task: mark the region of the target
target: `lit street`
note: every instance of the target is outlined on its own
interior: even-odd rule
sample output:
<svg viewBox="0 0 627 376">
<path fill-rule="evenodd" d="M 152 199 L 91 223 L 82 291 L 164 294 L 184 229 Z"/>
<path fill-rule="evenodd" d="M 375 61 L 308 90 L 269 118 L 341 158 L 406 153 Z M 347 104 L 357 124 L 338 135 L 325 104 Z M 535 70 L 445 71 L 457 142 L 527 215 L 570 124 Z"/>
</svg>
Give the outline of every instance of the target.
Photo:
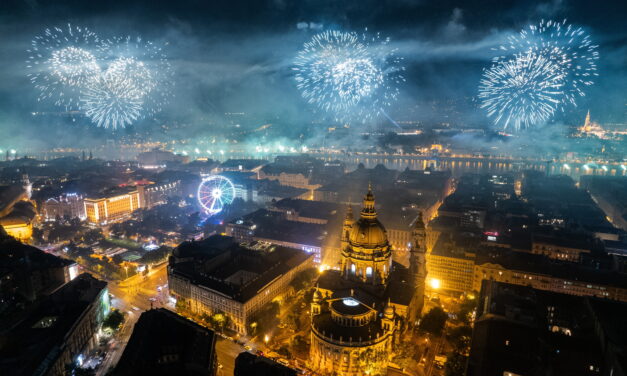
<svg viewBox="0 0 627 376">
<path fill-rule="evenodd" d="M 109 292 L 113 297 L 112 302 L 112 306 L 125 314 L 125 321 L 122 327 L 118 332 L 106 355 L 102 365 L 97 372 L 98 375 L 105 375 L 111 367 L 115 366 L 121 356 L 126 345 L 132 333 L 133 326 L 137 321 L 142 312 L 151 308 L 151 298 L 156 299 L 152 304 L 153 308 L 164 306 L 167 301 L 167 288 L 164 287 L 160 293 L 157 289 L 160 286 L 164 286 L 167 282 L 167 264 L 163 264 L 150 271 L 149 275 L 143 276 L 138 274 L 130 278 L 119 283 L 109 282 Z"/>
<path fill-rule="evenodd" d="M 218 362 L 223 367 L 218 369 L 218 376 L 229 376 L 233 375 L 234 371 L 234 365 L 235 359 L 239 353 L 245 351 L 242 346 L 232 341 L 218 336 L 216 346 L 216 350 Z"/>
</svg>

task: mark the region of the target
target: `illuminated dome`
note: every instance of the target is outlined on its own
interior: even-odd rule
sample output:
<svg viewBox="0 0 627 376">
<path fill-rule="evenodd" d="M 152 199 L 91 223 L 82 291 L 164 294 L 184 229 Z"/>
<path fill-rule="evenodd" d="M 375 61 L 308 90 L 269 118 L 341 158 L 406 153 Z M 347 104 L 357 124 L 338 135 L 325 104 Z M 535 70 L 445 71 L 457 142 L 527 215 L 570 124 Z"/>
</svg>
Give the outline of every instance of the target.
<svg viewBox="0 0 627 376">
<path fill-rule="evenodd" d="M 379 248 L 387 245 L 387 236 L 385 228 L 383 226 L 376 218 L 372 220 L 362 218 L 353 224 L 349 236 L 349 244 L 359 246 L 365 248 Z"/>
<path fill-rule="evenodd" d="M 348 240 L 350 245 L 365 248 L 380 248 L 385 246 L 388 244 L 387 235 L 385 228 L 377 219 L 377 214 L 374 205 L 374 196 L 370 186 L 368 192 L 364 198 L 363 208 L 360 213 L 360 219 L 353 224 L 350 231 Z"/>
</svg>

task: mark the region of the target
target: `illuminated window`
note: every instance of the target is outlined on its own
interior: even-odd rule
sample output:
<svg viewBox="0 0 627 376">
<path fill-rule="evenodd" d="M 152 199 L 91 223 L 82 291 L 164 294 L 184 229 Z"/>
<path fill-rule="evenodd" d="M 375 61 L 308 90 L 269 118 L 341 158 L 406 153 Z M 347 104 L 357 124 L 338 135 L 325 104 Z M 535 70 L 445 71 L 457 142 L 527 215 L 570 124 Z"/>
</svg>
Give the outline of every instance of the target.
<svg viewBox="0 0 627 376">
<path fill-rule="evenodd" d="M 356 267 L 355 264 L 352 264 L 351 266 L 351 270 L 352 274 L 355 274 Z"/>
<path fill-rule="evenodd" d="M 372 276 L 372 267 L 367 267 L 366 270 L 366 276 L 368 277 Z"/>
</svg>

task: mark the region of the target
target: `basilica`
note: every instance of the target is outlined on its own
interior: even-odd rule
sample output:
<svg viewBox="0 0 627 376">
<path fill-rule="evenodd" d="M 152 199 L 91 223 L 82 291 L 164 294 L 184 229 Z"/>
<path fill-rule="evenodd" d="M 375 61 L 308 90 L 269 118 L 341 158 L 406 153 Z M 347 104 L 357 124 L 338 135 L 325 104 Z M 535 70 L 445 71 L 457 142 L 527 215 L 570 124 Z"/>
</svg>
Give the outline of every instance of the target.
<svg viewBox="0 0 627 376">
<path fill-rule="evenodd" d="M 347 376 L 360 375 L 385 375 L 395 347 L 406 331 L 414 326 L 422 306 L 425 275 L 425 228 L 421 214 L 415 219 L 409 269 L 393 261 L 392 252 L 384 226 L 378 221 L 374 196 L 370 188 L 363 201 L 363 206 L 358 219 L 354 220 L 350 206 L 344 221 L 341 238 L 341 263 L 339 269 L 324 270 L 318 281 L 311 305 L 311 329 L 310 368 L 319 374 Z"/>
</svg>

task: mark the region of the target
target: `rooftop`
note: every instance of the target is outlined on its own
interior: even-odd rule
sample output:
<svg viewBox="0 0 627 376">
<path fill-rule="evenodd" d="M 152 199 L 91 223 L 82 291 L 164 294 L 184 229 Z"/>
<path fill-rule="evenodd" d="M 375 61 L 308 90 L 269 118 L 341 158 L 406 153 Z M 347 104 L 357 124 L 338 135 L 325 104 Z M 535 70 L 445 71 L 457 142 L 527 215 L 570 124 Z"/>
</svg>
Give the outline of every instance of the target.
<svg viewBox="0 0 627 376">
<path fill-rule="evenodd" d="M 340 209 L 340 205 L 333 203 L 298 199 L 286 198 L 277 202 L 273 205 L 276 209 L 296 211 L 300 216 L 304 217 L 322 219 L 328 220 L 332 216 L 336 215 Z"/>
<path fill-rule="evenodd" d="M 202 242 L 185 242 L 174 251 L 174 256 L 170 262 L 171 273 L 190 279 L 192 283 L 204 286 L 229 296 L 233 299 L 243 303 L 249 300 L 257 294 L 271 281 L 310 259 L 313 255 L 300 250 L 268 244 L 262 247 L 263 244 L 237 244 L 229 237 L 214 235 Z M 233 279 L 233 275 L 241 275 L 243 280 L 238 281 Z M 181 254 L 189 257 L 181 261 Z M 246 271 L 245 275 L 237 272 Z M 221 247 L 215 247 L 216 242 Z M 184 247 L 183 251 L 178 249 Z"/>
<path fill-rule="evenodd" d="M 143 312 L 134 327 L 133 332 L 113 374 L 118 376 L 143 374 L 160 375 L 203 375 L 212 374 L 215 366 L 215 347 L 216 337 L 214 332 L 163 308 Z"/>
<path fill-rule="evenodd" d="M 78 321 L 82 318 L 89 306 L 95 302 L 97 298 L 107 286 L 106 282 L 100 281 L 85 273 L 80 275 L 60 288 L 43 301 L 16 327 L 7 334 L 0 348 L 0 373 L 8 375 L 21 375 L 44 374 L 54 363 L 60 354 L 58 349 L 62 348 L 67 335 L 71 332 Z"/>
</svg>

